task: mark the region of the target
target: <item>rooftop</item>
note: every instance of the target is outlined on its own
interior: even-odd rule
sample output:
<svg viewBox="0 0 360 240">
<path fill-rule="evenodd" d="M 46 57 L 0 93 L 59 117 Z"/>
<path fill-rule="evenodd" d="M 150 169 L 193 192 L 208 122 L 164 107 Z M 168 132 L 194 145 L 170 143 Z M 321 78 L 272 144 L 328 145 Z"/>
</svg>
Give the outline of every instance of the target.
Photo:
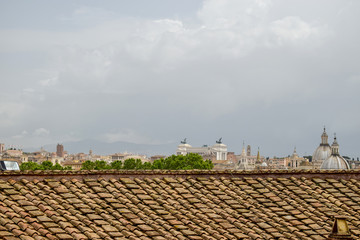
<svg viewBox="0 0 360 240">
<path fill-rule="evenodd" d="M 360 170 L 338 171 L 321 171 L 317 170 L 297 171 L 206 171 L 202 170 L 182 171 L 110 171 L 10 171 L 0 172 L 0 239 L 259 239 L 292 239 L 317 240 L 326 239 L 332 228 L 333 216 L 339 215 L 346 216 L 351 233 L 355 240 L 360 238 Z"/>
</svg>

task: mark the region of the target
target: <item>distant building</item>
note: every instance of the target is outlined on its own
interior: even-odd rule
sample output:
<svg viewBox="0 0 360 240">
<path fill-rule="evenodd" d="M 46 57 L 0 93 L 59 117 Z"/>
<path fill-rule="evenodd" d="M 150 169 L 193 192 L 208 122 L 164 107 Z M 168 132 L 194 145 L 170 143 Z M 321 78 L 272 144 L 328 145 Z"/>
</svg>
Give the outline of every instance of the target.
<svg viewBox="0 0 360 240">
<path fill-rule="evenodd" d="M 264 157 L 262 158 L 261 159 L 260 153 L 260 149 L 258 148 L 257 156 L 256 158 L 255 165 L 255 169 L 260 170 L 269 169 L 269 167 Z"/>
<path fill-rule="evenodd" d="M 289 157 L 285 158 L 285 160 L 289 169 L 311 169 L 312 167 L 309 162 L 308 159 L 304 158 L 299 156 L 296 151 L 296 147 L 295 146 L 293 154 Z"/>
<path fill-rule="evenodd" d="M 249 144 L 247 147 L 247 151 L 245 151 L 245 147 L 243 142 L 242 154 L 236 156 L 236 161 L 235 169 L 238 169 L 245 170 L 249 169 L 248 157 L 251 155 L 251 148 Z"/>
<path fill-rule="evenodd" d="M 62 164 L 63 167 L 71 167 L 73 171 L 74 170 L 81 170 L 82 166 L 82 162 L 83 163 L 86 161 L 84 160 L 66 160 L 68 161 L 64 161 Z"/>
<path fill-rule="evenodd" d="M 150 161 L 152 162 L 159 159 L 164 159 L 168 156 L 162 155 L 155 155 L 150 157 Z"/>
<path fill-rule="evenodd" d="M 4 153 L 5 151 L 5 144 L 4 143 L 0 143 L 0 154 Z"/>
<path fill-rule="evenodd" d="M 181 141 L 181 143 L 178 147 L 176 153 L 178 155 L 185 155 L 189 153 L 195 153 L 201 155 L 204 159 L 208 159 L 215 161 L 226 161 L 227 159 L 227 147 L 226 145 L 222 143 L 221 138 L 212 146 L 203 145 L 202 147 L 192 147 L 191 145 L 187 144 L 186 139 L 183 141 Z"/>
<path fill-rule="evenodd" d="M 260 156 L 259 149 L 257 155 L 251 155 L 251 147 L 252 146 L 248 145 L 245 151 L 245 146 L 243 142 L 243 146 L 241 155 L 236 155 L 236 163 L 234 167 L 235 169 L 242 170 L 252 170 L 256 168 L 257 167 L 255 166 L 260 167 L 263 162 L 265 162 L 265 158 L 264 156 Z"/>
<path fill-rule="evenodd" d="M 336 136 L 335 135 L 333 144 L 331 146 L 331 155 L 324 161 L 323 162 L 320 168 L 321 169 L 335 169 L 337 170 L 342 169 L 346 170 L 351 168 L 350 167 L 348 163 L 339 153 L 339 145 L 337 142 Z"/>
<path fill-rule="evenodd" d="M 313 166 L 315 169 L 319 169 L 322 164 L 331 154 L 331 148 L 329 144 L 328 143 L 328 135 L 327 135 L 325 127 L 322 135 L 321 136 L 321 142 L 320 144 L 314 152 L 312 158 L 312 162 Z"/>
<path fill-rule="evenodd" d="M 228 152 L 227 155 L 227 159 L 229 163 L 231 163 L 235 164 L 236 162 L 236 156 L 234 152 Z"/>
<path fill-rule="evenodd" d="M 23 155 L 23 151 L 20 149 L 12 148 L 8 148 L 10 149 L 5 150 L 5 155 L 7 155 L 11 157 L 21 157 Z"/>
<path fill-rule="evenodd" d="M 251 147 L 249 144 L 247 147 L 247 151 L 246 156 L 251 156 Z"/>
<path fill-rule="evenodd" d="M 48 160 L 51 159 L 51 156 L 49 156 L 42 151 L 37 151 L 39 152 L 34 152 L 28 155 L 28 157 L 27 161 L 30 162 L 34 162 L 40 164 L 43 162 Z"/>
<path fill-rule="evenodd" d="M 56 153 L 57 156 L 60 157 L 64 157 L 64 148 L 62 144 L 57 144 Z"/>
<path fill-rule="evenodd" d="M 133 158 L 134 159 L 139 159 L 143 162 L 148 162 L 151 160 L 149 159 L 148 159 L 146 155 L 138 155 L 130 153 L 116 153 L 112 155 L 110 155 L 111 162 L 120 160 L 121 161 L 125 161 L 125 160 Z"/>
<path fill-rule="evenodd" d="M 269 167 L 272 169 L 288 169 L 288 164 L 286 160 L 286 158 L 281 157 L 279 158 L 275 157 L 273 158 L 269 158 L 268 161 Z"/>
<path fill-rule="evenodd" d="M 126 155 L 127 154 L 121 153 L 116 153 L 111 155 L 110 154 L 111 160 L 111 161 L 115 161 L 124 160 Z"/>
</svg>

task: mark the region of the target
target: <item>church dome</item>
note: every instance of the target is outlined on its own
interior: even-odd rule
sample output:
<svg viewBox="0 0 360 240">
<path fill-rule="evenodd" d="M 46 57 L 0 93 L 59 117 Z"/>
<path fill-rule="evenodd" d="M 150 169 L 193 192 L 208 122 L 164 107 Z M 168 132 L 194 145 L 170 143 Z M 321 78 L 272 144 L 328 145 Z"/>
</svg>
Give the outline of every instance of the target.
<svg viewBox="0 0 360 240">
<path fill-rule="evenodd" d="M 268 167 L 267 163 L 266 162 L 262 162 L 261 167 Z"/>
<path fill-rule="evenodd" d="M 320 169 L 350 169 L 348 162 L 342 157 L 340 156 L 339 151 L 339 144 L 337 143 L 336 136 L 334 137 L 334 141 L 331 147 L 331 156 L 324 161 L 321 166 Z"/>
<path fill-rule="evenodd" d="M 328 159 L 323 162 L 320 168 L 321 169 L 346 169 L 350 169 L 348 162 L 345 159 L 338 155 L 338 156 L 331 155 Z"/>
<path fill-rule="evenodd" d="M 331 147 L 329 146 L 319 146 L 314 152 L 312 157 L 312 161 L 323 161 L 327 159 L 331 154 Z"/>
<path fill-rule="evenodd" d="M 331 154 L 331 148 L 329 144 L 328 143 L 328 136 L 326 132 L 326 130 L 324 127 L 324 131 L 322 135 L 321 136 L 321 140 L 322 140 L 320 145 L 314 152 L 312 157 L 312 161 L 315 162 L 322 162 L 329 158 L 329 157 Z"/>
</svg>

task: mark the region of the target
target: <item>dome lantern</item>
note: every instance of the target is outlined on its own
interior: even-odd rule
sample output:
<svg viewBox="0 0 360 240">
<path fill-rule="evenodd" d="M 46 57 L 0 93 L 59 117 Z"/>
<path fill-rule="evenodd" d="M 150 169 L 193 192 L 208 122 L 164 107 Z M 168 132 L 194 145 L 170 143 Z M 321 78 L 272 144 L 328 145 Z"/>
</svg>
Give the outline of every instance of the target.
<svg viewBox="0 0 360 240">
<path fill-rule="evenodd" d="M 324 126 L 324 131 L 322 135 L 321 134 L 321 138 L 322 142 L 321 140 L 321 145 L 325 145 L 323 146 L 328 145 L 329 145 L 328 142 L 328 136 L 326 132 L 326 128 Z"/>
</svg>

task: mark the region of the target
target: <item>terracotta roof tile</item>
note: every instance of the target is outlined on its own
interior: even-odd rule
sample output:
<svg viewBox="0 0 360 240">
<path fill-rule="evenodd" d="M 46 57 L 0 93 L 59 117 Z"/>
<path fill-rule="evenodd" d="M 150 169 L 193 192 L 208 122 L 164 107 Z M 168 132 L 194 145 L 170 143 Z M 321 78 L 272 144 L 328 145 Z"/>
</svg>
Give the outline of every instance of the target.
<svg viewBox="0 0 360 240">
<path fill-rule="evenodd" d="M 116 171 L 96 172 L 87 171 L 83 172 L 64 172 L 57 178 L 58 172 L 45 173 L 41 172 L 33 173 L 27 172 L 17 180 L 16 175 L 13 180 L 10 173 L 0 176 L 0 234 L 9 234 L 4 237 L 17 237 L 40 239 L 162 239 L 313 239 L 324 239 L 331 228 L 331 216 L 341 213 L 352 217 L 348 221 L 350 228 L 358 238 L 360 234 L 358 230 L 360 224 L 359 189 L 360 185 L 355 172 L 343 179 L 328 174 L 323 176 L 316 172 L 307 171 L 295 177 L 296 171 L 286 176 L 276 171 L 269 178 L 265 173 L 247 172 L 167 171 L 146 171 L 142 172 L 126 171 L 120 172 Z"/>
</svg>

